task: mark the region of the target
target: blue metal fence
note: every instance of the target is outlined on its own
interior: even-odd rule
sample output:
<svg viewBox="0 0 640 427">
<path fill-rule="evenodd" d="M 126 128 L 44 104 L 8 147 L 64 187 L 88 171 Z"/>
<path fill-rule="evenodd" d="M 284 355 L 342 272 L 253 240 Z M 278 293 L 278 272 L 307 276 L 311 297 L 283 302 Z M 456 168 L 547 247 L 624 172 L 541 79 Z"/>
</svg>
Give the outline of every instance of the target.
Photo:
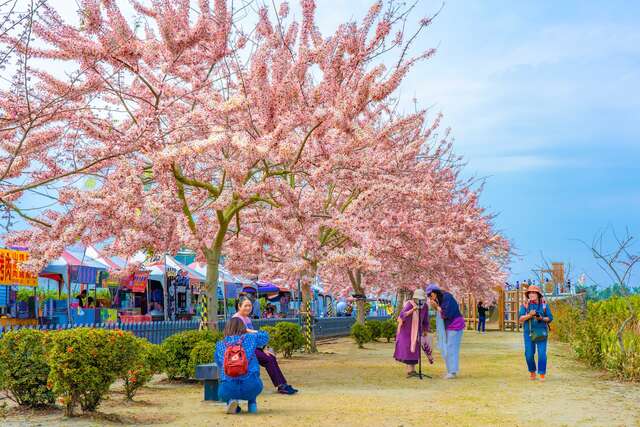
<svg viewBox="0 0 640 427">
<path fill-rule="evenodd" d="M 107 329 L 119 329 L 132 332 L 136 336 L 145 338 L 152 343 L 159 344 L 170 336 L 180 332 L 198 329 L 200 324 L 199 320 L 191 320 L 187 321 L 163 321 L 139 323 L 117 323 L 75 324 L 44 325 L 30 326 L 12 326 L 0 327 L 0 337 L 5 331 L 26 328 L 49 331 L 70 329 L 80 327 L 87 327 Z M 330 318 L 317 318 L 314 324 L 314 334 L 316 338 L 336 337 L 349 335 L 351 327 L 355 322 L 355 317 L 334 317 Z M 259 319 L 253 320 L 254 327 L 259 328 L 266 326 L 272 326 L 281 322 L 287 322 L 299 324 L 299 318 L 285 318 L 283 319 Z M 389 317 L 369 317 L 368 320 L 385 320 Z M 222 331 L 225 322 L 222 320 L 218 322 L 218 328 Z"/>
<path fill-rule="evenodd" d="M 112 323 L 72 324 L 44 325 L 30 326 L 12 326 L 0 327 L 0 336 L 6 331 L 24 328 L 35 329 L 46 331 L 50 331 L 71 329 L 81 327 L 85 327 L 107 329 L 120 329 L 125 331 L 129 331 L 136 336 L 145 338 L 152 343 L 159 344 L 171 335 L 188 330 L 193 330 L 198 328 L 200 323 L 197 319 L 188 321 L 165 321 L 138 323 L 122 323 L 110 322 Z"/>
</svg>

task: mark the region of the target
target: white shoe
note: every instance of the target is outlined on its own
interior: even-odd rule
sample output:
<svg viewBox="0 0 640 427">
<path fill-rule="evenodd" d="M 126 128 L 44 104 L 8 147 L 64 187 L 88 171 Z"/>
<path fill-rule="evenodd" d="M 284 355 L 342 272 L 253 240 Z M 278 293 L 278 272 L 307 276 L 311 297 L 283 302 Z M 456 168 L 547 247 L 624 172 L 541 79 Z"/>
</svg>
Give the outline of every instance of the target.
<svg viewBox="0 0 640 427">
<path fill-rule="evenodd" d="M 228 404 L 226 409 L 226 413 L 229 414 L 236 414 L 237 409 L 239 405 L 239 402 L 236 400 L 230 400 Z"/>
<path fill-rule="evenodd" d="M 454 379 L 456 378 L 456 374 L 452 373 L 449 373 L 444 376 L 444 379 Z"/>
</svg>

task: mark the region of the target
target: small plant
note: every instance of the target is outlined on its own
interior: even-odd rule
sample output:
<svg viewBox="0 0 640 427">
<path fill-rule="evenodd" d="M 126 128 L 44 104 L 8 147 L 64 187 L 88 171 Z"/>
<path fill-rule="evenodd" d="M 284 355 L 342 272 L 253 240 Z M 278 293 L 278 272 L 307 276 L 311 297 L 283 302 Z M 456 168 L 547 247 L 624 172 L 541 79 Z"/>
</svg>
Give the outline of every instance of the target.
<svg viewBox="0 0 640 427">
<path fill-rule="evenodd" d="M 272 327 L 265 327 L 261 329 L 265 331 L 269 334 L 269 344 L 275 352 L 279 352 L 283 354 L 284 358 L 291 358 L 293 353 L 294 352 L 300 350 L 304 345 L 304 338 L 300 326 L 296 324 L 287 322 L 281 322 Z"/>
<path fill-rule="evenodd" d="M 22 406 L 39 407 L 50 405 L 55 402 L 55 396 L 47 385 L 47 380 L 49 373 L 49 367 L 47 363 L 46 353 L 49 345 L 49 334 L 41 331 L 28 329 L 21 329 L 4 333 L 0 341 L 0 389 L 7 391 L 9 398 Z"/>
<path fill-rule="evenodd" d="M 165 371 L 169 379 L 190 379 L 193 375 L 190 364 L 191 353 L 198 343 L 202 341 L 206 341 L 214 343 L 223 338 L 220 332 L 215 333 L 209 330 L 195 331 L 187 331 L 176 334 L 168 338 L 162 343 L 162 347 L 166 356 L 166 364 Z"/>
<path fill-rule="evenodd" d="M 132 334 L 119 330 L 109 330 L 85 328 L 76 328 L 52 333 L 51 349 L 48 354 L 49 374 L 49 386 L 56 395 L 60 397 L 65 408 L 65 416 L 72 416 L 76 406 L 80 405 L 83 412 L 92 412 L 96 409 L 114 381 L 123 375 L 126 369 L 134 365 L 139 355 L 139 342 Z"/>
<path fill-rule="evenodd" d="M 365 326 L 370 329 L 372 339 L 373 341 L 377 341 L 382 335 L 382 322 L 377 320 L 370 320 L 365 322 Z"/>
<path fill-rule="evenodd" d="M 364 344 L 372 341 L 372 335 L 370 329 L 364 325 L 356 323 L 351 327 L 351 335 L 357 343 L 359 348 L 364 348 Z"/>
<path fill-rule="evenodd" d="M 397 328 L 397 321 L 393 319 L 389 319 L 383 322 L 382 321 L 381 333 L 381 337 L 386 339 L 388 344 L 393 338 L 397 337 L 396 336 Z"/>
<path fill-rule="evenodd" d="M 128 400 L 132 400 L 139 388 L 146 384 L 154 375 L 164 371 L 164 354 L 160 346 L 149 343 L 146 339 L 140 338 L 136 338 L 138 346 L 138 356 L 132 365 L 122 372 L 121 378 L 124 383 L 125 395 Z"/>
<path fill-rule="evenodd" d="M 214 357 L 216 342 L 207 340 L 198 342 L 195 346 L 191 351 L 189 361 L 189 366 L 190 376 L 193 377 L 195 376 L 195 371 L 197 366 L 203 364 L 208 364 L 214 362 Z"/>
</svg>

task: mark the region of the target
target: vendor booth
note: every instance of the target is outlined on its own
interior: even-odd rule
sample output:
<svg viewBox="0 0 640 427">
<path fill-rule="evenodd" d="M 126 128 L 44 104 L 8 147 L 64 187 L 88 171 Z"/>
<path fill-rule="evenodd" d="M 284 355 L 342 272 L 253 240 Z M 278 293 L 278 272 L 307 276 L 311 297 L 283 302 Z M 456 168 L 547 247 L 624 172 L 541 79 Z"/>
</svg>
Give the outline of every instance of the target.
<svg viewBox="0 0 640 427">
<path fill-rule="evenodd" d="M 161 261 L 145 266 L 149 271 L 149 280 L 153 289 L 151 301 L 157 306 L 160 289 L 163 291 L 163 310 L 164 318 L 168 320 L 189 320 L 196 314 L 196 308 L 193 299 L 193 294 L 197 295 L 202 291 L 205 280 L 205 276 L 194 269 L 179 262 L 173 257 L 169 255 L 165 255 Z M 152 313 L 155 319 L 156 314 Z"/>
<path fill-rule="evenodd" d="M 44 302 L 43 323 L 59 324 L 64 323 L 103 323 L 114 316 L 109 307 L 99 307 L 97 297 L 98 279 L 107 273 L 108 266 L 88 256 L 84 247 L 70 247 L 65 249 L 59 258 L 49 263 L 38 276 L 47 279 L 48 285 L 52 280 L 57 285 L 58 298 L 49 298 Z M 63 299 L 63 290 L 68 294 L 65 302 Z"/>
</svg>

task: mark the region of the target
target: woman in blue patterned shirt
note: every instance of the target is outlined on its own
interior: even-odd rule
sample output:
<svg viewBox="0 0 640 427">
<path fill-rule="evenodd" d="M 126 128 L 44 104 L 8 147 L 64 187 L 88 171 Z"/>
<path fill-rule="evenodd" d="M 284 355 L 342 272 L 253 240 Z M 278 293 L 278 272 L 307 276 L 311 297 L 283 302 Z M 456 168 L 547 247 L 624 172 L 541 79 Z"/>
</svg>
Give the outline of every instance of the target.
<svg viewBox="0 0 640 427">
<path fill-rule="evenodd" d="M 238 400 L 248 400 L 248 412 L 253 413 L 257 412 L 256 398 L 263 391 L 263 384 L 260 378 L 260 368 L 255 353 L 257 347 L 263 347 L 267 345 L 269 337 L 265 331 L 248 332 L 244 322 L 238 318 L 232 318 L 225 324 L 224 339 L 216 343 L 215 361 L 219 369 L 220 384 L 219 389 L 219 399 L 227 402 L 227 413 L 232 414 L 241 412 Z M 238 343 L 243 347 L 248 363 L 247 373 L 237 377 L 228 377 L 224 371 L 224 356 L 227 348 Z"/>
</svg>

